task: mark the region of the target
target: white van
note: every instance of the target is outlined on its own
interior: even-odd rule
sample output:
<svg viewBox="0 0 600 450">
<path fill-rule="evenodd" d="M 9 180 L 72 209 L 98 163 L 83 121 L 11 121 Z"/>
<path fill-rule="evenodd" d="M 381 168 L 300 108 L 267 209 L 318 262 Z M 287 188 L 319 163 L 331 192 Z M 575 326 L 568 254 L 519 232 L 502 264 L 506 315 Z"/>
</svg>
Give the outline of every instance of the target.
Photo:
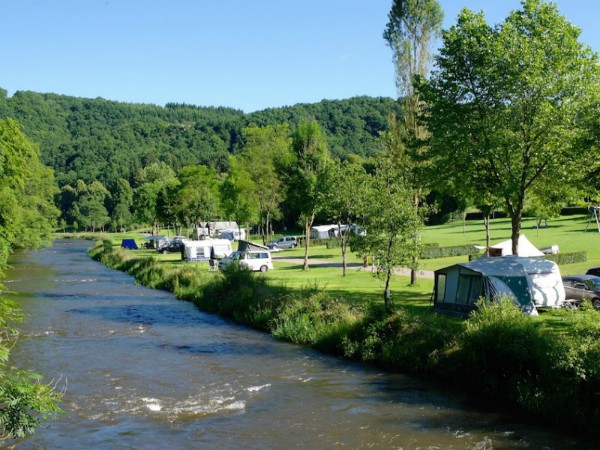
<svg viewBox="0 0 600 450">
<path fill-rule="evenodd" d="M 248 251 L 236 251 L 232 253 L 226 258 L 220 261 L 219 266 L 222 269 L 229 264 L 235 263 L 248 268 L 253 271 L 265 272 L 273 269 L 273 266 L 270 252 L 267 250 L 252 250 Z"/>
</svg>

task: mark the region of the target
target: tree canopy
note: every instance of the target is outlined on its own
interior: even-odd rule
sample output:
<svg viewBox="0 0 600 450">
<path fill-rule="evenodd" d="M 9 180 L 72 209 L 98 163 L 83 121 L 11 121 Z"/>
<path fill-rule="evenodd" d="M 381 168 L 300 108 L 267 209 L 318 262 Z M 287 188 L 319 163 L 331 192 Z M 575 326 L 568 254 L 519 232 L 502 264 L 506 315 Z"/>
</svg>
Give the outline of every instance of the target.
<svg viewBox="0 0 600 450">
<path fill-rule="evenodd" d="M 449 178 L 457 177 L 456 182 L 470 185 L 473 189 L 502 199 L 512 222 L 513 253 L 517 251 L 519 233 L 527 193 L 535 187 L 549 190 L 558 183 L 572 183 L 585 174 L 596 157 L 591 147 L 579 145 L 585 117 L 598 94 L 599 76 L 597 55 L 579 41 L 580 30 L 560 15 L 555 5 L 539 0 L 524 0 L 521 9 L 514 11 L 499 25 L 491 26 L 486 23 L 483 13 L 475 13 L 465 9 L 459 15 L 457 24 L 444 32 L 442 46 L 430 81 L 421 83 L 419 89 L 428 107 L 423 119 L 432 134 L 431 145 L 436 171 Z"/>
</svg>

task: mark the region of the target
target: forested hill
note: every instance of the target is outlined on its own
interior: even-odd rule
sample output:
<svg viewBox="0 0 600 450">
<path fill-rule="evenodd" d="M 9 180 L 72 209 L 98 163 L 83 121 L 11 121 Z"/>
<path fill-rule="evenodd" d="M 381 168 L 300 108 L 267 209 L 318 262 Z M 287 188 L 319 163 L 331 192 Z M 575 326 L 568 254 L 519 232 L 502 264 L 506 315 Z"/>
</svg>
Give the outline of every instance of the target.
<svg viewBox="0 0 600 450">
<path fill-rule="evenodd" d="M 286 122 L 293 128 L 302 119 L 315 118 L 327 133 L 329 148 L 333 155 L 343 157 L 349 154 L 371 155 L 377 151 L 376 138 L 386 128 L 389 112 L 399 112 L 398 103 L 390 98 L 357 97 L 344 100 L 325 100 L 316 104 L 301 104 L 288 107 L 274 108 L 247 114 L 235 109 L 220 107 L 200 107 L 184 104 L 168 104 L 164 107 L 154 105 L 123 103 L 105 100 L 101 98 L 89 99 L 61 95 L 19 91 L 9 98 L 5 90 L 0 89 L 0 118 L 11 117 L 23 125 L 26 136 L 40 144 L 42 161 L 54 169 L 59 186 L 71 184 L 80 178 L 87 183 L 97 180 L 109 188 L 120 178 L 132 181 L 137 169 L 162 160 L 176 170 L 189 165 L 206 165 L 222 171 L 227 171 L 229 154 L 235 150 L 244 127 L 282 124 Z"/>
</svg>

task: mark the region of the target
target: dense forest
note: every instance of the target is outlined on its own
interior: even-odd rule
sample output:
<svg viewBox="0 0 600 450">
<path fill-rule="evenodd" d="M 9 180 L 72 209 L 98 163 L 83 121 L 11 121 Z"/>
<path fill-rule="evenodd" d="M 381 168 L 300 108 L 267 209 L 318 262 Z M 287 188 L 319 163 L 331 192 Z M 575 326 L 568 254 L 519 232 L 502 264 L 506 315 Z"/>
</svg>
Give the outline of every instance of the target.
<svg viewBox="0 0 600 450">
<path fill-rule="evenodd" d="M 248 114 L 235 109 L 220 107 L 202 107 L 174 103 L 163 106 L 144 104 L 131 104 L 105 100 L 101 98 L 89 99 L 61 95 L 19 91 L 9 97 L 6 90 L 0 89 L 0 118 L 11 118 L 18 122 L 29 139 L 39 145 L 41 162 L 54 170 L 58 191 L 56 203 L 61 212 L 61 228 L 92 229 L 103 228 L 110 223 L 111 229 L 138 223 L 164 222 L 170 217 L 164 206 L 155 213 L 157 192 L 175 197 L 176 193 L 166 187 L 175 176 L 200 170 L 203 186 L 214 185 L 208 178 L 218 178 L 219 185 L 230 171 L 234 156 L 243 152 L 250 134 L 244 134 L 249 130 L 272 129 L 283 126 L 291 133 L 301 122 L 314 121 L 322 128 L 328 151 L 335 158 L 345 160 L 352 154 L 362 158 L 376 155 L 380 150 L 380 134 L 388 129 L 390 114 L 401 114 L 398 102 L 389 98 L 356 97 L 344 100 L 324 100 L 319 103 L 273 108 Z M 203 206 L 214 218 L 225 218 L 226 212 L 208 199 Z M 288 152 L 284 145 L 278 152 Z"/>
<path fill-rule="evenodd" d="M 231 154 L 235 153 L 241 140 L 242 129 L 246 127 L 288 124 L 292 130 L 301 120 L 315 119 L 326 132 L 328 147 L 333 156 L 344 158 L 349 154 L 372 155 L 377 151 L 377 137 L 387 126 L 390 112 L 399 113 L 399 104 L 391 98 L 358 97 L 345 100 L 324 100 L 317 104 L 305 104 L 264 110 L 248 114 L 238 110 L 220 107 L 200 107 L 184 104 L 168 104 L 163 107 L 154 105 L 120 103 L 99 98 L 89 99 L 52 94 L 19 91 L 9 98 L 6 91 L 0 88 L 0 118 L 10 117 L 21 123 L 27 136 L 40 145 L 42 162 L 54 169 L 59 188 L 80 179 L 87 183 L 98 181 L 110 189 L 122 178 L 133 184 L 138 169 L 162 161 L 176 171 L 189 165 L 205 165 L 221 172 L 227 171 Z"/>
</svg>

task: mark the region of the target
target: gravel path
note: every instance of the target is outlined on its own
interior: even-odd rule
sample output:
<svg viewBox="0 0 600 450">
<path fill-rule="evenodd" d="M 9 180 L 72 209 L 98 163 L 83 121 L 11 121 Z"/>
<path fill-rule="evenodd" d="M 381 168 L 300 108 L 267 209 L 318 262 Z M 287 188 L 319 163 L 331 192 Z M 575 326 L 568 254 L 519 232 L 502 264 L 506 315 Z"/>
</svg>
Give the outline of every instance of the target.
<svg viewBox="0 0 600 450">
<path fill-rule="evenodd" d="M 278 261 L 283 262 L 301 265 L 303 264 L 304 260 L 303 258 L 293 257 L 287 257 L 283 255 L 272 253 L 272 258 L 274 262 Z M 338 267 L 342 268 L 342 263 L 338 261 L 328 261 L 309 258 L 309 266 Z M 362 267 L 364 266 L 359 263 L 348 263 L 346 268 L 367 271 L 372 271 L 374 270 L 373 266 Z M 416 273 L 418 278 L 434 279 L 434 271 L 420 270 Z M 410 269 L 399 268 L 394 270 L 394 273 L 398 275 L 410 276 Z"/>
</svg>

